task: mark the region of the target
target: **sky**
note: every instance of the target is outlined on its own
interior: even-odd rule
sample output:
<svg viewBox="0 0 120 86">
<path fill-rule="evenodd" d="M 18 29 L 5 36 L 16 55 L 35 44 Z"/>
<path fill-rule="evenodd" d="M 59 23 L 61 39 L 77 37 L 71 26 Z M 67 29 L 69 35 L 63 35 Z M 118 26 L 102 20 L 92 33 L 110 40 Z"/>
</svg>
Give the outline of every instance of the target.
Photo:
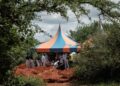
<svg viewBox="0 0 120 86">
<path fill-rule="evenodd" d="M 54 36 L 58 29 L 60 23 L 61 27 L 62 32 L 63 32 L 67 35 L 68 35 L 70 30 L 76 30 L 76 27 L 79 25 L 79 26 L 83 26 L 83 24 L 79 24 L 78 23 L 76 18 L 74 14 L 71 10 L 68 10 L 67 14 L 69 18 L 68 21 L 59 14 L 54 13 L 53 15 L 53 13 L 49 14 L 46 14 L 48 13 L 44 11 L 42 12 L 37 13 L 38 18 L 39 16 L 42 18 L 38 19 L 40 18 L 32 20 L 32 24 L 34 24 L 40 26 L 41 30 L 42 29 L 53 36 Z M 95 8 L 90 5 L 84 5 L 86 9 L 89 9 L 90 11 L 89 15 L 91 18 L 91 20 L 89 20 L 89 18 L 87 16 L 83 15 L 81 15 L 79 19 L 81 19 L 79 20 L 85 24 L 89 24 L 95 21 L 98 21 L 99 19 L 98 15 L 100 12 Z M 50 37 L 42 33 L 36 33 L 34 37 L 39 41 L 42 42 L 48 41 L 50 38 Z M 116 2 L 120 1 L 120 0 L 113 0 Z"/>
</svg>

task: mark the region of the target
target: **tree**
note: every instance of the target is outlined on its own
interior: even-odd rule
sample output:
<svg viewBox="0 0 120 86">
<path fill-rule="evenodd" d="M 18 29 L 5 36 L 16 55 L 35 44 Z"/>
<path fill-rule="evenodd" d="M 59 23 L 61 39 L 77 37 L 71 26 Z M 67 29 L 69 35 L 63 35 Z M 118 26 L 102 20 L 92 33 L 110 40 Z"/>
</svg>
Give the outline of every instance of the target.
<svg viewBox="0 0 120 86">
<path fill-rule="evenodd" d="M 77 42 L 81 42 L 82 43 L 86 40 L 87 40 L 88 37 L 93 35 L 99 30 L 99 26 L 98 22 L 96 22 L 92 23 L 92 24 L 80 27 L 78 27 L 77 26 L 76 31 L 70 31 L 70 33 L 71 37 L 77 41 Z"/>
<path fill-rule="evenodd" d="M 120 50 L 119 52 L 120 46 L 119 48 L 120 40 L 120 27 L 119 23 L 114 22 L 113 24 L 105 24 L 104 23 L 103 28 L 105 32 L 106 33 L 100 32 L 102 31 L 95 32 L 92 36 L 93 41 L 92 42 L 94 46 L 92 47 L 88 47 L 84 49 L 82 47 L 80 54 L 78 56 L 79 60 L 78 62 L 78 66 L 76 70 L 76 77 L 82 80 L 78 80 L 92 83 L 90 82 L 99 82 L 97 81 L 103 82 L 107 81 L 107 82 L 111 80 L 115 81 L 119 81 L 120 73 L 119 75 L 120 69 Z M 92 28 L 90 27 L 89 27 L 90 29 Z M 84 34 L 86 34 L 85 32 Z"/>
<path fill-rule="evenodd" d="M 112 8 L 116 8 L 117 9 L 119 7 L 118 4 L 116 4 L 108 0 L 100 0 L 102 1 L 96 0 L 72 0 L 74 1 L 68 0 L 0 0 L 0 66 L 1 64 L 0 69 L 3 72 L 0 72 L 1 76 L 0 76 L 2 80 L 1 81 L 0 79 L 1 83 L 5 76 L 7 71 L 10 69 L 11 69 L 12 59 L 9 55 L 10 50 L 17 46 L 21 46 L 23 44 L 20 42 L 24 42 L 28 36 L 32 36 L 30 35 L 35 31 L 32 29 L 30 29 L 31 25 L 31 20 L 35 18 L 35 12 L 47 11 L 49 13 L 54 12 L 59 13 L 57 12 L 61 13 L 62 16 L 66 17 L 66 15 L 68 7 L 76 14 L 77 18 L 82 14 L 86 14 L 87 16 L 87 10 L 80 5 L 85 4 L 87 4 L 85 3 L 92 5 L 96 7 L 100 10 L 101 10 L 102 14 L 109 17 L 118 19 L 119 14 L 117 11 L 113 11 Z"/>
<path fill-rule="evenodd" d="M 103 16 L 105 20 L 106 19 L 112 21 L 120 22 L 120 11 L 119 13 L 120 9 L 120 5 L 119 7 L 120 1 L 117 3 L 114 2 L 109 0 L 93 0 L 95 1 L 91 0 L 73 0 L 68 2 L 72 4 L 69 4 L 69 5 L 74 13 L 75 13 L 75 14 L 78 19 L 80 16 L 80 15 L 84 14 L 82 15 L 86 15 L 90 18 L 88 14 L 89 12 L 90 11 L 83 6 L 86 5 L 90 5 L 98 9 L 100 12 L 98 15 L 99 16 Z M 78 21 L 79 22 L 80 22 L 79 18 Z M 75 2 L 77 3 L 74 3 Z"/>
</svg>

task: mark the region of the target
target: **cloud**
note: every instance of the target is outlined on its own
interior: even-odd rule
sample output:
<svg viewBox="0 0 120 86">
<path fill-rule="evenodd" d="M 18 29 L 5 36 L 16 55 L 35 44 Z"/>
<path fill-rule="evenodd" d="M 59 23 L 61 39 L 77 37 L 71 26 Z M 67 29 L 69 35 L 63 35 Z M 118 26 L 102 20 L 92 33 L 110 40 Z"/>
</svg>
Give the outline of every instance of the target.
<svg viewBox="0 0 120 86">
<path fill-rule="evenodd" d="M 116 3 L 120 2 L 120 0 L 110 0 Z"/>
<path fill-rule="evenodd" d="M 76 18 L 74 14 L 71 10 L 68 10 L 67 14 L 69 18 L 68 21 L 59 14 L 55 13 L 48 14 L 48 13 L 44 11 L 42 12 L 36 13 L 37 16 L 41 16 L 42 21 L 40 21 L 37 19 L 33 20 L 32 23 L 35 24 L 39 25 L 43 30 L 48 31 L 46 32 L 52 35 L 55 35 L 56 31 L 57 32 L 59 24 L 61 24 L 61 28 L 64 33 L 68 34 L 69 32 L 69 30 L 76 30 L 76 28 L 78 25 L 77 19 Z M 88 17 L 84 15 L 80 16 L 79 20 L 84 23 L 87 24 L 89 24 L 93 22 L 93 21 L 97 21 L 99 20 L 98 15 L 100 12 L 98 9 L 90 5 L 87 4 L 82 7 L 84 7 L 89 10 L 90 10 L 90 13 L 88 14 L 91 18 L 91 19 L 90 21 Z M 38 33 L 36 33 L 35 36 L 36 39 L 43 42 L 44 41 L 46 41 L 50 39 L 49 37 L 44 34 Z M 113 1 L 117 3 L 119 1 L 120 1 L 120 0 L 116 0 Z M 81 26 L 84 24 L 79 24 L 79 26 Z"/>
<path fill-rule="evenodd" d="M 34 38 L 41 42 L 45 42 L 51 38 L 42 33 L 36 33 L 34 37 L 36 37 Z"/>
<path fill-rule="evenodd" d="M 68 12 L 69 20 L 68 21 L 66 20 L 58 14 L 48 14 L 45 12 L 40 13 L 37 15 L 41 15 L 41 17 L 42 21 L 34 20 L 33 19 L 32 23 L 37 25 L 41 27 L 40 28 L 44 30 L 44 31 L 48 31 L 46 32 L 52 35 L 56 35 L 54 34 L 56 33 L 58 29 L 59 23 L 61 24 L 61 28 L 64 33 L 68 34 L 69 32 L 69 30 L 75 30 L 75 29 L 77 26 L 78 25 L 77 20 L 74 14 L 69 10 Z M 34 37 L 38 40 L 44 42 L 42 41 L 46 41 L 50 39 L 49 37 L 43 34 L 37 33 L 36 33 Z M 87 24 L 91 23 L 90 22 L 90 20 L 86 17 L 88 16 L 81 16 L 80 19 L 81 21 Z"/>
</svg>

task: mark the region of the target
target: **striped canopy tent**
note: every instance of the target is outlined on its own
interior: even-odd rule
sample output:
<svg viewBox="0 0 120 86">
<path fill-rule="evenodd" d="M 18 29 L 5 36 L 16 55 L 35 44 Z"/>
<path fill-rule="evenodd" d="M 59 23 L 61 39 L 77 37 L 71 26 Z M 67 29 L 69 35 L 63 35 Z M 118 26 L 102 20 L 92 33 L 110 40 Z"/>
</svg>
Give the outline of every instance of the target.
<svg viewBox="0 0 120 86">
<path fill-rule="evenodd" d="M 78 52 L 79 52 L 81 47 L 78 43 L 67 37 L 61 30 L 61 28 L 59 24 L 59 28 L 56 34 L 54 34 L 56 35 L 52 37 L 54 38 L 52 38 L 47 42 L 40 44 L 36 46 L 35 47 L 36 51 L 39 53 L 56 52 L 55 53 L 63 52 L 63 53 Z"/>
</svg>

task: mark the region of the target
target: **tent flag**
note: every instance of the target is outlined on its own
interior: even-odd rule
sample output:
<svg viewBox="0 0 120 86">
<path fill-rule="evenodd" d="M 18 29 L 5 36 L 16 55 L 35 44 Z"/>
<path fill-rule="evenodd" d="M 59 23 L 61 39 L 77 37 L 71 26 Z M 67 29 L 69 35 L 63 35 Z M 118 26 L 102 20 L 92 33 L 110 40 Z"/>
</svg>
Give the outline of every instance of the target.
<svg viewBox="0 0 120 86">
<path fill-rule="evenodd" d="M 36 46 L 35 47 L 36 51 L 40 53 L 41 51 L 41 53 L 44 52 L 79 52 L 81 47 L 78 43 L 67 37 L 61 30 L 61 28 L 59 24 L 59 28 L 56 34 L 54 34 L 56 35 L 52 37 L 54 38 L 52 38 L 48 41 L 44 43 L 40 44 Z"/>
</svg>

